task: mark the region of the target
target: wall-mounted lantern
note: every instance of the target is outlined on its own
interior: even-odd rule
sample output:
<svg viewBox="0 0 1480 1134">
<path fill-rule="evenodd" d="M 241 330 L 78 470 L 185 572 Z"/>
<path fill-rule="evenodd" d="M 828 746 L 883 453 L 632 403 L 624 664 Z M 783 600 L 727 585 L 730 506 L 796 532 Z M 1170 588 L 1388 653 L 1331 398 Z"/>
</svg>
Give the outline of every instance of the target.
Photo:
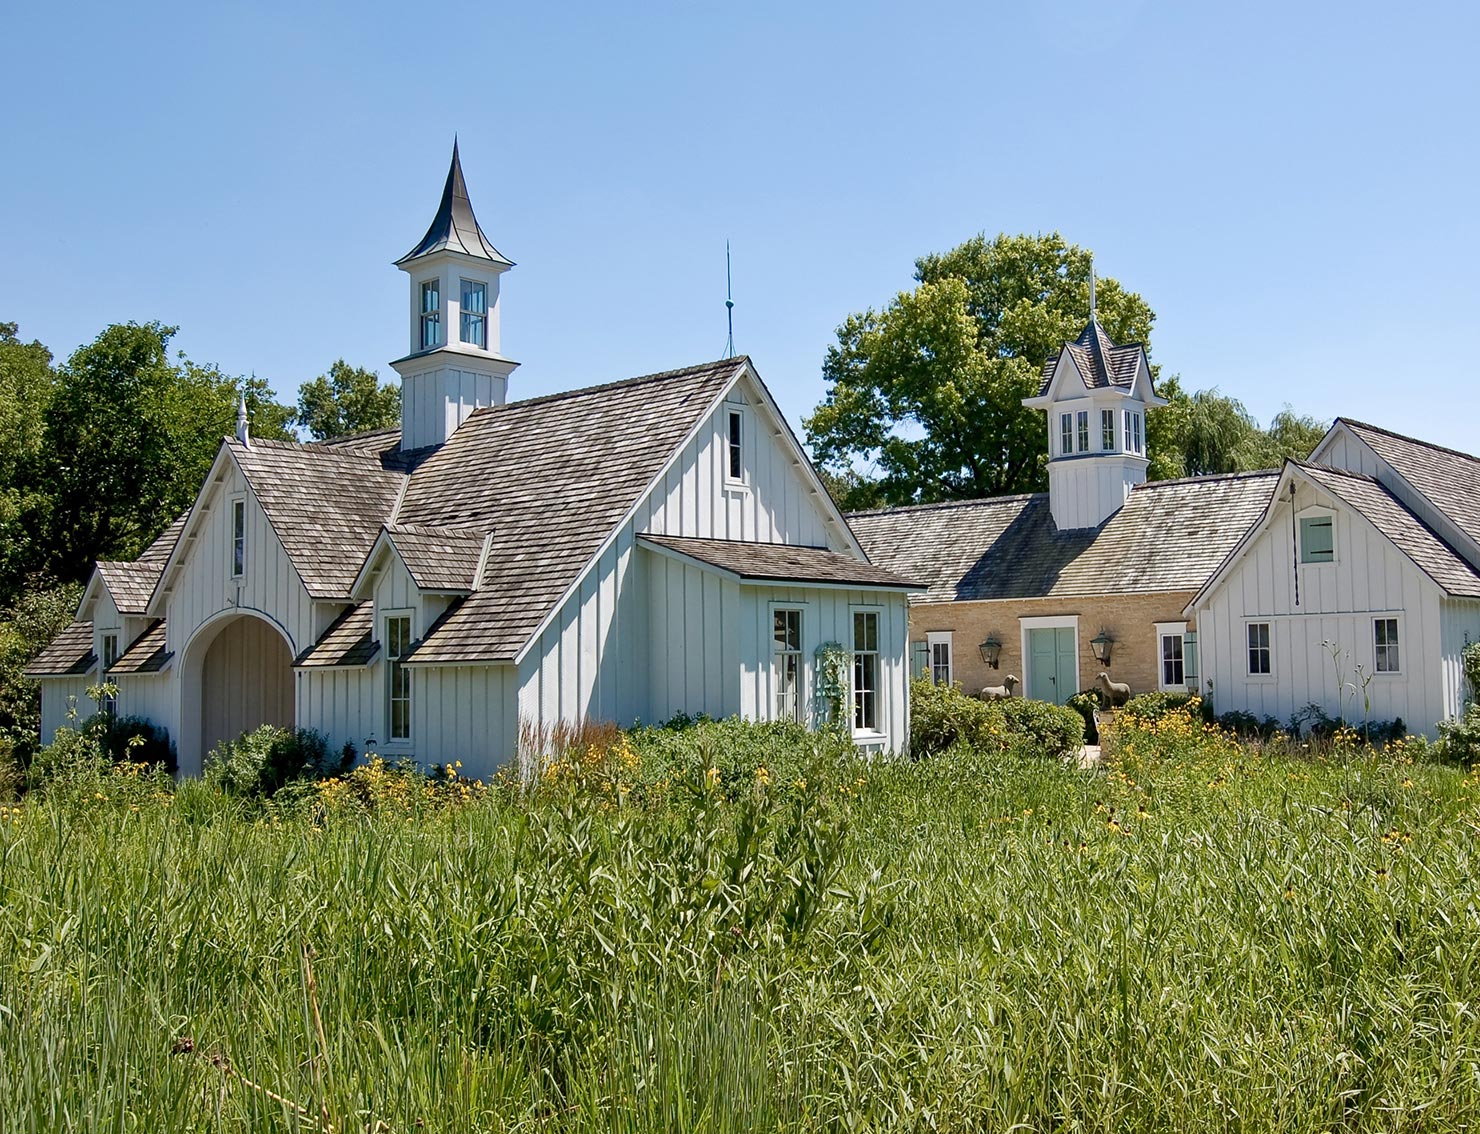
<svg viewBox="0 0 1480 1134">
<path fill-rule="evenodd" d="M 998 668 L 1002 644 L 995 634 L 989 634 L 985 641 L 980 644 L 979 649 L 982 660 L 994 670 Z"/>
<path fill-rule="evenodd" d="M 1114 639 L 1108 632 L 1102 629 L 1100 633 L 1092 639 L 1090 643 L 1093 654 L 1097 660 L 1108 667 L 1111 661 L 1112 648 Z"/>
</svg>

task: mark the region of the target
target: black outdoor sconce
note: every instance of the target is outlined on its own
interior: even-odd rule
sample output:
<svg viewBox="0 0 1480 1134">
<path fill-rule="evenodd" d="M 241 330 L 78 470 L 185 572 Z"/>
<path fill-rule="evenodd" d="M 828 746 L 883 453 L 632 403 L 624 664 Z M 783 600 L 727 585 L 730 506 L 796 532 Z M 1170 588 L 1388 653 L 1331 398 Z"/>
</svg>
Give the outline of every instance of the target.
<svg viewBox="0 0 1480 1134">
<path fill-rule="evenodd" d="M 1101 663 L 1108 667 L 1111 662 L 1112 646 L 1115 639 L 1107 632 L 1103 630 L 1091 640 L 1090 644 L 1095 658 Z"/>
<path fill-rule="evenodd" d="M 979 649 L 982 660 L 994 670 L 998 668 L 1002 643 L 994 634 L 990 634 L 980 645 Z"/>
</svg>

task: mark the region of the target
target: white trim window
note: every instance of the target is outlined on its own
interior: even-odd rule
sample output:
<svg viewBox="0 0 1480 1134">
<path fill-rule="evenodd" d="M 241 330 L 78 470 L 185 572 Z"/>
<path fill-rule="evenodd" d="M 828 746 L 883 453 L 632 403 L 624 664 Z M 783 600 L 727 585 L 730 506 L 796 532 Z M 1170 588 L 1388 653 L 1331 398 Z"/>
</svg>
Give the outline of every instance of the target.
<svg viewBox="0 0 1480 1134">
<path fill-rule="evenodd" d="M 929 675 L 932 683 L 939 685 L 949 685 L 954 681 L 953 668 L 952 631 L 943 632 L 927 632 L 927 638 Z"/>
<path fill-rule="evenodd" d="M 104 684 L 109 680 L 107 676 L 108 672 L 120 657 L 118 633 L 104 633 L 101 637 L 101 668 L 100 679 Z M 116 696 L 110 694 L 103 697 L 100 702 L 100 711 L 111 718 L 116 716 L 117 706 Z"/>
<path fill-rule="evenodd" d="M 442 345 L 441 320 L 440 279 L 433 279 L 421 282 L 420 293 L 420 349 L 427 350 Z"/>
<path fill-rule="evenodd" d="M 773 719 L 800 722 L 802 718 L 802 701 L 801 690 L 803 681 L 802 626 L 803 611 L 798 607 L 773 607 L 773 677 L 775 706 Z"/>
<path fill-rule="evenodd" d="M 487 291 L 485 282 L 460 279 L 460 341 L 484 349 L 487 344 Z"/>
<path fill-rule="evenodd" d="M 231 540 L 230 557 L 230 574 L 233 579 L 243 578 L 245 574 L 246 556 L 246 501 L 242 496 L 231 499 L 230 506 Z"/>
<path fill-rule="evenodd" d="M 1060 450 L 1061 455 L 1070 455 L 1073 451 L 1073 421 L 1072 414 L 1068 412 L 1061 413 Z"/>
<path fill-rule="evenodd" d="M 852 697 L 853 701 L 853 729 L 855 733 L 879 733 L 881 716 L 879 703 L 881 691 L 879 646 L 879 611 L 855 609 L 853 613 L 852 647 L 853 657 Z"/>
<path fill-rule="evenodd" d="M 1089 412 L 1085 410 L 1077 411 L 1076 420 L 1078 444 L 1078 451 L 1082 453 L 1089 452 Z"/>
<path fill-rule="evenodd" d="M 1131 416 L 1132 424 L 1132 436 L 1133 452 L 1140 456 L 1144 452 L 1142 430 L 1142 415 L 1138 412 L 1133 412 Z"/>
<path fill-rule="evenodd" d="M 1267 622 L 1249 622 L 1246 627 L 1247 649 L 1247 674 L 1253 677 L 1267 677 L 1272 675 L 1272 645 L 1271 624 Z"/>
<path fill-rule="evenodd" d="M 1184 692 L 1189 688 L 1189 678 L 1195 671 L 1195 665 L 1191 661 L 1186 640 L 1186 622 L 1156 623 L 1158 667 L 1158 690 Z"/>
<path fill-rule="evenodd" d="M 1374 620 L 1374 669 L 1376 673 L 1387 674 L 1398 674 L 1402 672 L 1400 649 L 1400 620 L 1396 617 L 1379 617 Z"/>
<path fill-rule="evenodd" d="M 726 438 L 725 442 L 726 480 L 733 484 L 744 483 L 743 443 L 744 439 L 744 414 L 742 410 L 732 408 L 727 411 L 726 420 Z"/>
<path fill-rule="evenodd" d="M 1299 517 L 1300 559 L 1301 564 L 1327 564 L 1335 561 L 1334 529 L 1334 516 L 1327 511 Z"/>
<path fill-rule="evenodd" d="M 1101 409 L 1101 446 L 1103 451 L 1113 451 L 1115 447 L 1115 414 L 1114 409 Z"/>
<path fill-rule="evenodd" d="M 387 695 L 386 734 L 390 744 L 405 744 L 410 742 L 412 734 L 412 672 L 402 661 L 410 651 L 412 643 L 412 618 L 410 612 L 388 612 L 385 619 L 385 651 L 387 662 Z"/>
</svg>

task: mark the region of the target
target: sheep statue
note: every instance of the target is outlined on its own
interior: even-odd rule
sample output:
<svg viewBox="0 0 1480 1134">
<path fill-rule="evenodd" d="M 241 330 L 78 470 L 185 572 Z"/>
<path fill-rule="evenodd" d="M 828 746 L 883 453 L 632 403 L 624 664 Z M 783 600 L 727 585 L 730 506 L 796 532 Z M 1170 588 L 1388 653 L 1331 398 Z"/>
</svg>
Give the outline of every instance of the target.
<svg viewBox="0 0 1480 1134">
<path fill-rule="evenodd" d="M 1009 674 L 1004 677 L 1002 685 L 984 687 L 979 694 L 983 701 L 993 701 L 1001 699 L 1008 699 L 1014 697 L 1014 691 L 1020 682 L 1015 675 Z"/>
<path fill-rule="evenodd" d="M 1107 672 L 1101 671 L 1096 677 L 1094 686 L 1099 695 L 1101 703 L 1103 708 L 1117 708 L 1124 705 L 1130 698 L 1132 694 L 1131 688 L 1127 683 L 1111 681 Z"/>
</svg>

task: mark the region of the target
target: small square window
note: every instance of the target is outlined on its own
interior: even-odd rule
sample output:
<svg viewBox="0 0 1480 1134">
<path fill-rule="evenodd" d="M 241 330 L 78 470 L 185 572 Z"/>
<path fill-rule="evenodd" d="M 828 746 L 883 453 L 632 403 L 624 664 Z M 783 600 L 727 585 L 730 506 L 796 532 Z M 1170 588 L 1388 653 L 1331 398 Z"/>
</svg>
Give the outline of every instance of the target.
<svg viewBox="0 0 1480 1134">
<path fill-rule="evenodd" d="M 1302 517 L 1300 521 L 1301 563 L 1328 563 L 1334 561 L 1334 543 L 1333 520 L 1330 515 Z"/>
<path fill-rule="evenodd" d="M 1401 673 L 1401 662 L 1399 650 L 1399 620 L 1395 618 L 1379 618 L 1374 620 L 1374 638 L 1375 670 L 1379 673 Z"/>
<path fill-rule="evenodd" d="M 1250 623 L 1247 627 L 1248 649 L 1248 672 L 1251 676 L 1268 675 L 1272 674 L 1272 655 L 1270 629 L 1270 623 Z"/>
</svg>

